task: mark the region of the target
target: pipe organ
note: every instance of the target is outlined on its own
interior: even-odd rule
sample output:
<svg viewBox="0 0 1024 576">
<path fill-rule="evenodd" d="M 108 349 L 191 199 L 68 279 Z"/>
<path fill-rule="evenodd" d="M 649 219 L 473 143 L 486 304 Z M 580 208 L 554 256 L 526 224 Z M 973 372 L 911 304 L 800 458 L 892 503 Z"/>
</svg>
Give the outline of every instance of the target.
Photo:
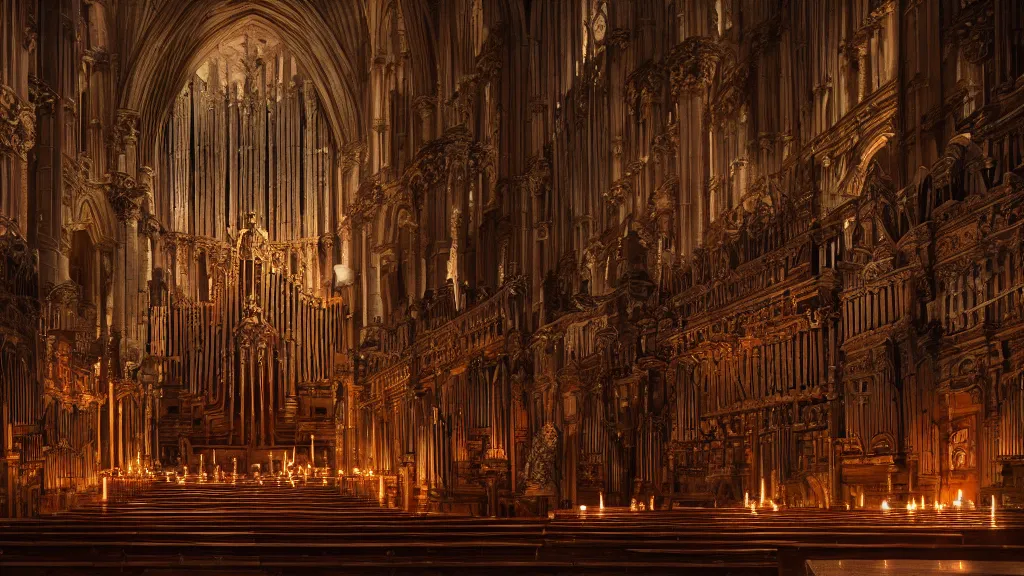
<svg viewBox="0 0 1024 576">
<path fill-rule="evenodd" d="M 250 214 L 248 227 L 241 229 L 234 245 L 221 245 L 208 252 L 223 265 L 213 282 L 213 300 L 199 303 L 182 295 L 171 294 L 161 311 L 164 349 L 155 353 L 166 357 L 165 391 L 177 391 L 163 403 L 175 407 L 176 415 L 164 412 L 160 422 L 179 435 L 184 427 L 193 436 L 202 436 L 204 444 L 268 449 L 304 444 L 312 428 L 300 435 L 300 422 L 328 421 L 333 429 L 334 402 L 325 404 L 310 393 L 318 387 L 336 388 L 337 357 L 342 354 L 345 307 L 340 298 L 326 299 L 307 290 L 300 279 L 276 267 L 282 250 L 269 241 L 268 233 L 256 224 L 256 214 Z M 177 451 L 177 436 L 160 436 L 168 458 Z"/>
</svg>

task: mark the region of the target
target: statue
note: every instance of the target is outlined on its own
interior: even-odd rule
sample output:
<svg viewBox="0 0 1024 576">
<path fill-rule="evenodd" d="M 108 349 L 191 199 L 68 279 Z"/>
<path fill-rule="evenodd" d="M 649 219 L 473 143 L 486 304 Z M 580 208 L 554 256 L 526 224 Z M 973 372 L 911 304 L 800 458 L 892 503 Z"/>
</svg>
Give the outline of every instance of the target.
<svg viewBox="0 0 1024 576">
<path fill-rule="evenodd" d="M 530 491 L 543 490 L 550 490 L 554 488 L 555 478 L 555 460 L 558 444 L 558 431 L 552 423 L 546 423 L 534 436 L 523 472 L 522 478 Z"/>
</svg>

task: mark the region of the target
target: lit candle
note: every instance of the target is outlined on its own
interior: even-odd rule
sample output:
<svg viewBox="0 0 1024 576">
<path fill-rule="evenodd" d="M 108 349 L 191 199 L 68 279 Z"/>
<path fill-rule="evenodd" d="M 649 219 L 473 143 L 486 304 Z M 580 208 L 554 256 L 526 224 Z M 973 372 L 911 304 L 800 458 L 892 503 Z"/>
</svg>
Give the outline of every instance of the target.
<svg viewBox="0 0 1024 576">
<path fill-rule="evenodd" d="M 886 511 L 890 510 L 890 508 L 889 504 L 887 500 L 883 500 L 882 504 L 881 505 L 881 510 Z"/>
<path fill-rule="evenodd" d="M 654 496 L 652 495 L 649 502 L 650 502 L 649 507 L 650 510 L 653 511 L 655 510 L 655 503 Z"/>
<path fill-rule="evenodd" d="M 749 493 L 745 491 L 744 496 L 744 508 L 750 507 L 749 506 Z"/>
<path fill-rule="evenodd" d="M 314 435 L 312 434 L 311 433 L 310 444 L 310 463 L 311 465 L 315 464 L 314 440 Z"/>
<path fill-rule="evenodd" d="M 993 523 L 995 520 L 996 509 L 996 505 L 994 495 L 990 495 L 991 507 L 991 519 Z"/>
<path fill-rule="evenodd" d="M 602 510 L 605 508 L 603 498 L 603 491 L 599 493 L 599 509 Z"/>
<path fill-rule="evenodd" d="M 102 500 L 107 502 L 108 498 L 108 478 L 103 476 L 102 483 Z"/>
<path fill-rule="evenodd" d="M 763 477 L 762 476 L 760 483 L 760 497 L 759 502 L 763 507 L 765 500 L 765 482 Z"/>
</svg>

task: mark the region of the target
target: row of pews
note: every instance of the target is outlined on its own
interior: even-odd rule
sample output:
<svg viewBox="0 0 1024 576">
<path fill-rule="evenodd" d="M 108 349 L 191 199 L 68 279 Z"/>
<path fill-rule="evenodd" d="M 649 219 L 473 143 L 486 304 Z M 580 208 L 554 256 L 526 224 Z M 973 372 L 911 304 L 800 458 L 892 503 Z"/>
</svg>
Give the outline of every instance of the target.
<svg viewBox="0 0 1024 576">
<path fill-rule="evenodd" d="M 377 573 L 406 574 L 539 574 L 616 573 L 647 574 L 807 574 L 807 559 L 1020 561 L 1024 556 L 1024 512 L 996 511 L 994 522 L 989 511 L 810 510 L 686 509 L 640 512 L 618 509 L 560 512 L 550 519 L 494 519 L 409 513 L 380 507 L 375 501 L 342 493 L 336 486 L 277 484 L 273 481 L 263 484 L 196 484 L 156 483 L 150 490 L 122 503 L 97 504 L 53 516 L 27 520 L 0 520 L 0 574 L 19 574 L 354 574 Z"/>
</svg>

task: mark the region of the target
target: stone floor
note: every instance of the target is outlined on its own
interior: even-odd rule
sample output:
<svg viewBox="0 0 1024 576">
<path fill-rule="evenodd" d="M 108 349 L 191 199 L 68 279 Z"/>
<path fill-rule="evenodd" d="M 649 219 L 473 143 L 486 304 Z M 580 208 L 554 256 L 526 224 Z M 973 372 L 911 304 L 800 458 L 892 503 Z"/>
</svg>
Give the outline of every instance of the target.
<svg viewBox="0 0 1024 576">
<path fill-rule="evenodd" d="M 0 571 L 4 574 L 270 574 L 539 574 L 625 573 L 636 574 L 807 574 L 807 559 L 1015 561 L 1024 558 L 1024 513 L 998 511 L 994 525 L 988 512 L 792 510 L 696 509 L 638 512 L 616 509 L 562 512 L 551 519 L 494 519 L 408 513 L 379 507 L 376 502 L 341 493 L 334 486 L 245 485 L 156 483 L 153 488 L 122 503 L 99 504 L 53 516 L 29 520 L 0 520 Z"/>
</svg>

